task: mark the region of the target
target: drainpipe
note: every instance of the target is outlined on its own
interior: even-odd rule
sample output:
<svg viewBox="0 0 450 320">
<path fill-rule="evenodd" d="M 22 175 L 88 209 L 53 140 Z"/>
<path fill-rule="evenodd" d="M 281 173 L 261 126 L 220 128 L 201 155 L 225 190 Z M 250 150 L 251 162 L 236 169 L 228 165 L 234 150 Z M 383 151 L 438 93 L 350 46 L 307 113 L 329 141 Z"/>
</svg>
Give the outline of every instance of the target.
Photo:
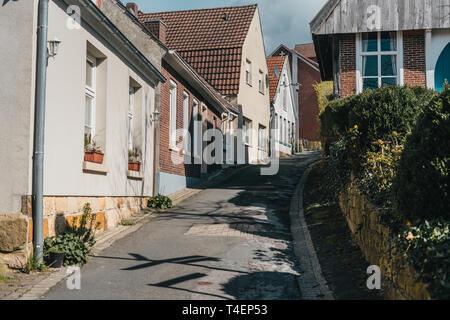
<svg viewBox="0 0 450 320">
<path fill-rule="evenodd" d="M 49 5 L 49 0 L 39 0 L 37 36 L 37 61 L 36 74 L 35 109 L 34 137 L 33 170 L 33 183 L 32 187 L 33 197 L 33 244 L 35 256 L 39 262 L 43 262 L 43 176 L 44 154 L 44 141 L 46 90 L 47 64 L 48 11 Z"/>
</svg>

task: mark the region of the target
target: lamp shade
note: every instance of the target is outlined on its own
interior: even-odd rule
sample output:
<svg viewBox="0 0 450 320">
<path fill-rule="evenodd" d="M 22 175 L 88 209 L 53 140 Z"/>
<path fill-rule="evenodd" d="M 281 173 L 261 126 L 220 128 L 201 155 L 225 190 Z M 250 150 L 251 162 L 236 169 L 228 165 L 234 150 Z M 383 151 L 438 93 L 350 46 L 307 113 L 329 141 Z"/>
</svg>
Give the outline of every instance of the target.
<svg viewBox="0 0 450 320">
<path fill-rule="evenodd" d="M 59 39 L 55 38 L 53 40 L 49 40 L 48 43 L 49 56 L 53 57 L 57 55 L 58 54 L 61 42 Z"/>
</svg>

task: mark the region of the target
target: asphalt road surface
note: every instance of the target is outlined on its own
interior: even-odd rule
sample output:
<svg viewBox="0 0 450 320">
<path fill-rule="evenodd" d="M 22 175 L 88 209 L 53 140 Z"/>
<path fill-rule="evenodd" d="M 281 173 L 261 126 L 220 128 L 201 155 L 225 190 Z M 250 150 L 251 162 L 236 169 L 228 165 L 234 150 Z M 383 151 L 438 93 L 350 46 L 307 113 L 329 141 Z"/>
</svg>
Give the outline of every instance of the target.
<svg viewBox="0 0 450 320">
<path fill-rule="evenodd" d="M 289 225 L 289 205 L 296 186 L 309 163 L 320 158 L 320 153 L 309 153 L 280 160 L 280 170 L 276 176 L 262 176 L 260 172 L 261 166 L 250 166 L 220 185 L 203 191 L 168 212 L 161 213 L 134 233 L 120 239 L 81 269 L 81 290 L 68 290 L 65 280 L 61 282 L 41 298 L 54 300 L 93 299 L 108 300 L 147 299 L 170 300 L 185 299 L 300 299 L 300 293 L 295 276 L 300 272 L 294 255 Z"/>
</svg>

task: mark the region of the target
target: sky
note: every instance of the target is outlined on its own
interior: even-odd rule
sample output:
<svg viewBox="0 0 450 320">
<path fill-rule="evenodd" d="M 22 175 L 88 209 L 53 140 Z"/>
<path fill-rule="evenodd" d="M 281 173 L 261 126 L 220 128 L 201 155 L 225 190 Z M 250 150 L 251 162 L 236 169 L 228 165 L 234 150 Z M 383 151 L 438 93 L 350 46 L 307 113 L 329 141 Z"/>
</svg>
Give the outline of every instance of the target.
<svg viewBox="0 0 450 320">
<path fill-rule="evenodd" d="M 135 2 L 141 11 L 146 12 L 154 12 L 178 10 L 243 5 L 258 3 L 261 17 L 266 50 L 267 55 L 271 53 L 282 43 L 292 48 L 297 44 L 308 43 L 312 42 L 309 25 L 310 22 L 326 2 L 328 0 L 131 0 L 128 2 Z M 122 0 L 124 4 L 128 0 Z"/>
</svg>

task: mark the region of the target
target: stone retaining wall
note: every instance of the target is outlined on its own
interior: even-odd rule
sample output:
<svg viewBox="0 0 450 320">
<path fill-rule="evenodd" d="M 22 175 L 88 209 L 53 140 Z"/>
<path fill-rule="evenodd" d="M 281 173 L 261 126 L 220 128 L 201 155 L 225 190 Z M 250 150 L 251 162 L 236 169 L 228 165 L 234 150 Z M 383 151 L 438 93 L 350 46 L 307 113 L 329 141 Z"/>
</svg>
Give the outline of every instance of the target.
<svg viewBox="0 0 450 320">
<path fill-rule="evenodd" d="M 93 211 L 96 215 L 100 228 L 99 232 L 114 228 L 124 219 L 128 218 L 135 213 L 146 207 L 149 198 L 131 197 L 44 197 L 44 219 L 43 228 L 44 238 L 62 233 L 67 225 L 72 223 L 73 219 L 82 215 L 84 205 L 89 202 Z M 24 196 L 22 199 L 22 212 L 15 214 L 0 214 L 0 273 L 6 272 L 7 268 L 18 269 L 23 268 L 32 250 L 33 233 L 32 206 L 31 196 Z"/>
<path fill-rule="evenodd" d="M 354 238 L 361 249 L 367 261 L 372 265 L 376 265 L 380 267 L 382 275 L 382 288 L 389 299 L 427 300 L 432 299 L 426 285 L 418 280 L 418 274 L 411 266 L 406 266 L 402 251 L 395 243 L 389 228 L 381 223 L 380 219 L 380 215 L 378 211 L 357 188 L 354 184 L 349 184 L 341 194 L 340 201 L 340 206 L 346 217 L 349 226 Z"/>
</svg>

